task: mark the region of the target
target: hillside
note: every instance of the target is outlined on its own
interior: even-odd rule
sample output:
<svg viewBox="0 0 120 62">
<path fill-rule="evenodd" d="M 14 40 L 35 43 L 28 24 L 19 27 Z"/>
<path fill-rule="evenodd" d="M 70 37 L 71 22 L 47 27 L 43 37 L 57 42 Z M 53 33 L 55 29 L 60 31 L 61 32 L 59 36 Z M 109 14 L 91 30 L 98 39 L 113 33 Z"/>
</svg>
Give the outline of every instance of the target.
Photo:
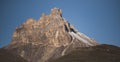
<svg viewBox="0 0 120 62">
<path fill-rule="evenodd" d="M 104 45 L 100 45 L 91 47 L 87 47 L 77 48 L 73 50 L 73 51 L 66 55 L 55 60 L 50 61 L 53 62 L 120 62 L 120 47 L 115 47 L 117 46 L 102 44 Z"/>
<path fill-rule="evenodd" d="M 0 62 L 27 62 L 25 59 L 19 56 L 14 54 L 11 52 L 4 49 L 0 49 Z"/>
</svg>

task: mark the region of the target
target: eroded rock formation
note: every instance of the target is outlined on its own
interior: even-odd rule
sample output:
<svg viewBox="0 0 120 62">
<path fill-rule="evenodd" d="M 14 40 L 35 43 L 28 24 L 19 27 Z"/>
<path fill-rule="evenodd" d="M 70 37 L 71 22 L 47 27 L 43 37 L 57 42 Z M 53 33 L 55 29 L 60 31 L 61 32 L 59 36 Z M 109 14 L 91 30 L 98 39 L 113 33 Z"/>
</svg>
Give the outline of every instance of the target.
<svg viewBox="0 0 120 62">
<path fill-rule="evenodd" d="M 11 43 L 7 46 L 4 48 L 6 49 L 13 52 L 18 55 L 19 55 L 25 59 L 30 62 L 46 62 L 50 59 L 54 59 L 62 56 L 66 54 L 71 50 L 77 47 L 86 47 L 93 46 L 97 45 L 96 41 L 88 37 L 74 28 L 71 24 L 66 21 L 62 16 L 62 11 L 58 8 L 54 8 L 50 11 L 52 12 L 48 15 L 45 15 L 44 12 L 38 21 L 37 21 L 31 18 L 29 19 L 19 27 L 16 28 L 13 34 L 13 37 Z"/>
</svg>

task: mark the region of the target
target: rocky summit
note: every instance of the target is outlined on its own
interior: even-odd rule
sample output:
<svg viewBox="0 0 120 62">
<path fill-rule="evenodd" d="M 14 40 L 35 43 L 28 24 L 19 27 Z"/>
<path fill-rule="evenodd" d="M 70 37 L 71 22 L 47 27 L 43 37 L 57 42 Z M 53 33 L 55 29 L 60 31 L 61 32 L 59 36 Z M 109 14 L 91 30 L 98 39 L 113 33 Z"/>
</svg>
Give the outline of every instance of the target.
<svg viewBox="0 0 120 62">
<path fill-rule="evenodd" d="M 89 47 L 99 45 L 94 39 L 92 39 L 80 32 L 76 29 L 75 30 L 74 26 L 69 23 L 68 23 L 66 19 L 62 17 L 62 11 L 58 8 L 53 8 L 52 10 L 51 8 L 51 13 L 48 15 L 47 15 L 43 13 L 38 21 L 37 21 L 34 19 L 30 18 L 19 27 L 16 27 L 15 31 L 14 31 L 11 43 L 8 46 L 4 47 L 4 49 L 10 51 L 16 55 L 18 55 L 23 58 L 29 62 L 48 62 L 49 60 L 58 58 L 67 54 L 75 48 L 80 47 Z"/>
</svg>

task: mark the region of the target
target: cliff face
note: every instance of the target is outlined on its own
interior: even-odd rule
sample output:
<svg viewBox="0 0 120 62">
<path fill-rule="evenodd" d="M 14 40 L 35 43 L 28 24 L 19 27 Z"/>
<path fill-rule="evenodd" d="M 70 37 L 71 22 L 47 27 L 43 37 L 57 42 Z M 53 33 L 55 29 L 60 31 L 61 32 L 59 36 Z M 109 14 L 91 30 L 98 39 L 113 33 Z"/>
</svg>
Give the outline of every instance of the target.
<svg viewBox="0 0 120 62">
<path fill-rule="evenodd" d="M 65 55 L 66 54 L 71 50 L 77 47 L 86 47 L 93 46 L 97 45 L 96 41 L 88 37 L 82 33 L 78 32 L 75 28 L 62 17 L 62 12 L 59 8 L 56 8 L 52 9 L 50 14 L 48 15 L 42 14 L 41 19 L 37 21 L 31 18 L 29 19 L 19 27 L 16 28 L 13 34 L 13 37 L 11 43 L 7 46 L 4 48 L 6 49 L 13 52 L 18 55 L 19 55 L 25 59 L 30 62 L 46 62 L 50 59 L 54 59 Z"/>
</svg>

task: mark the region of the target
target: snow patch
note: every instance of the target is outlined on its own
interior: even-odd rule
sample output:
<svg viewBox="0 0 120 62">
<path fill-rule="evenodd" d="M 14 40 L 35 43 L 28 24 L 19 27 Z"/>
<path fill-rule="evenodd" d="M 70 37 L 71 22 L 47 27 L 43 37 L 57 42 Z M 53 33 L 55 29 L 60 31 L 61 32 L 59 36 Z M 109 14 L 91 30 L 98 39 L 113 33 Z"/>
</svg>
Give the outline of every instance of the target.
<svg viewBox="0 0 120 62">
<path fill-rule="evenodd" d="M 88 43 L 90 42 L 85 39 L 79 36 L 80 35 L 82 34 L 77 34 L 73 32 L 69 32 L 70 35 L 75 38 L 81 41 L 86 44 L 91 45 L 89 46 L 94 46 L 90 43 Z"/>
</svg>

